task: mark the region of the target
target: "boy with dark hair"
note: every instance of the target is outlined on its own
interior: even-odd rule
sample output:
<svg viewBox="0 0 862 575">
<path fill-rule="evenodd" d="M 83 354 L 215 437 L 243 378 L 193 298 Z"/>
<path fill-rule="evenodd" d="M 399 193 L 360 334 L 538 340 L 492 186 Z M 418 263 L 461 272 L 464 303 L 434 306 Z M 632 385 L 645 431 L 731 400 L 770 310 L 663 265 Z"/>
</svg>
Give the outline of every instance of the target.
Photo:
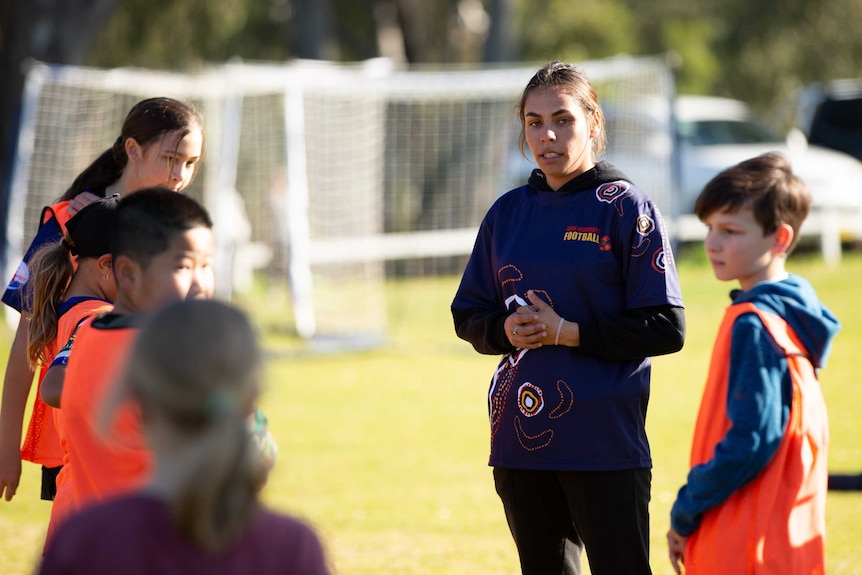
<svg viewBox="0 0 862 575">
<path fill-rule="evenodd" d="M 795 246 L 812 201 L 804 184 L 793 174 L 788 160 L 779 154 L 770 153 L 745 161 L 720 173 L 706 185 L 696 204 L 696 214 L 708 227 L 705 250 L 719 281 L 739 281 L 716 337 L 708 377 L 694 431 L 690 473 L 671 510 L 671 527 L 667 535 L 670 561 L 678 574 L 683 562 L 687 573 L 758 573 L 805 574 L 823 573 L 828 431 L 826 410 L 816 373 L 823 366 L 840 323 L 819 301 L 812 287 L 804 278 L 785 272 L 785 260 Z"/>
<path fill-rule="evenodd" d="M 192 198 L 163 188 L 149 188 L 124 197 L 116 209 L 116 231 L 112 242 L 113 271 L 117 284 L 117 295 L 113 311 L 89 318 L 79 326 L 74 337 L 74 353 L 70 354 L 61 392 L 61 441 L 64 452 L 64 466 L 57 479 L 57 490 L 48 531 L 49 542 L 59 524 L 76 511 L 89 504 L 139 487 L 149 470 L 151 457 L 141 433 L 139 413 L 130 406 L 123 406 L 111 422 L 109 438 L 97 428 L 103 402 L 124 361 L 144 317 L 171 302 L 186 299 L 212 297 L 214 291 L 212 222 L 206 210 Z"/>
</svg>

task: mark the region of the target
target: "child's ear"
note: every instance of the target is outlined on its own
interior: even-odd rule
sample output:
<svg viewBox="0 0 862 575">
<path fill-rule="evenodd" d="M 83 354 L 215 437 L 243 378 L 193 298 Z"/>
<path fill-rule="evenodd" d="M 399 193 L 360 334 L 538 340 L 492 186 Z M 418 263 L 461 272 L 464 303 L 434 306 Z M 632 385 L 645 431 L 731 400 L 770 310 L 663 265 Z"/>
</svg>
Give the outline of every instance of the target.
<svg viewBox="0 0 862 575">
<path fill-rule="evenodd" d="M 117 282 L 117 287 L 120 292 L 127 293 L 134 293 L 135 287 L 139 284 L 140 269 L 138 264 L 129 258 L 122 256 L 118 256 L 112 263 L 112 270 Z"/>
<path fill-rule="evenodd" d="M 112 272 L 112 256 L 109 254 L 100 256 L 97 260 L 97 263 L 100 274 L 104 277 L 110 275 Z"/>
<path fill-rule="evenodd" d="M 773 251 L 777 253 L 787 253 L 788 250 L 794 239 L 794 232 L 792 227 L 788 224 L 784 223 L 785 224 L 780 224 L 775 234 L 775 240 L 773 246 Z"/>
<path fill-rule="evenodd" d="M 137 161 L 141 159 L 143 155 L 143 152 L 141 147 L 137 140 L 133 138 L 127 138 L 124 145 L 127 156 L 129 160 Z"/>
</svg>

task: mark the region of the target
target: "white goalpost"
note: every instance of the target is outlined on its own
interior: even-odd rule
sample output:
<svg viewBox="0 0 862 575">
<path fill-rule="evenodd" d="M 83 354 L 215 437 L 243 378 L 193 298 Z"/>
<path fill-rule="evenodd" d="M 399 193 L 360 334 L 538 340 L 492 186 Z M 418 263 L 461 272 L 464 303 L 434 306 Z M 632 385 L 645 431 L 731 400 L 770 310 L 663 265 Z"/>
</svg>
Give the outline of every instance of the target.
<svg viewBox="0 0 862 575">
<path fill-rule="evenodd" d="M 526 181 L 531 164 L 517 153 L 514 108 L 521 91 L 538 65 L 518 65 L 476 69 L 449 67 L 400 69 L 384 59 L 354 64 L 300 61 L 283 64 L 231 63 L 187 75 L 134 69 L 102 70 L 34 64 L 28 75 L 6 233 L 5 273 L 10 277 L 35 230 L 40 209 L 58 197 L 85 166 L 112 143 L 129 108 L 140 99 L 161 94 L 191 101 L 203 110 L 208 150 L 202 171 L 187 193 L 203 201 L 214 218 L 217 243 L 217 288 L 222 297 L 249 291 L 256 279 L 283 287 L 290 295 L 295 333 L 306 339 L 353 347 L 380 344 L 387 334 L 383 281 L 388 277 L 460 273 L 484 212 L 500 194 Z M 581 63 L 597 89 L 608 118 L 608 157 L 650 194 L 668 218 L 673 213 L 669 103 L 674 93 L 670 67 L 663 57 L 619 58 Z M 659 111 L 650 122 L 644 120 L 645 101 Z"/>
</svg>

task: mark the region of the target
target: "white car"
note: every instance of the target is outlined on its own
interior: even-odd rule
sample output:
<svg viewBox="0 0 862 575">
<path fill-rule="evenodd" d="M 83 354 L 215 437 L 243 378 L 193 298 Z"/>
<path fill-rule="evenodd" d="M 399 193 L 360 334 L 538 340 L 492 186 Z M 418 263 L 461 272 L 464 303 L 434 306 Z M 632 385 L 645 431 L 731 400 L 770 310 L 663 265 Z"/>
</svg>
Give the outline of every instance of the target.
<svg viewBox="0 0 862 575">
<path fill-rule="evenodd" d="M 783 140 L 758 119 L 748 106 L 739 101 L 725 98 L 697 96 L 678 96 L 675 105 L 678 144 L 680 213 L 692 212 L 697 197 L 705 184 L 720 171 L 739 162 L 769 151 L 777 151 L 786 155 L 790 161 L 794 171 L 809 187 L 815 209 L 832 208 L 845 213 L 849 211 L 862 211 L 862 162 L 851 156 L 831 149 L 807 144 L 805 136 L 796 129 Z"/>
</svg>

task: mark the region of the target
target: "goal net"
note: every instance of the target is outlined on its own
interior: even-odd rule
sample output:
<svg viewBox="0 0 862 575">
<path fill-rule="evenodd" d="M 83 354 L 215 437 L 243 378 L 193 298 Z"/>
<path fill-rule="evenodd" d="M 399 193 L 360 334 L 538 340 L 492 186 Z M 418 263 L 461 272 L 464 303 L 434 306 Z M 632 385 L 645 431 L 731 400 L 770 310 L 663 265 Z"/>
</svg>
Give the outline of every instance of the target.
<svg viewBox="0 0 862 575">
<path fill-rule="evenodd" d="M 208 154 L 197 180 L 187 192 L 205 203 L 215 221 L 217 290 L 225 298 L 261 292 L 265 307 L 281 292 L 289 301 L 289 329 L 309 341 L 340 346 L 377 345 L 386 338 L 386 277 L 460 273 L 484 212 L 501 193 L 525 182 L 533 163 L 517 152 L 517 122 L 513 111 L 521 91 L 537 67 L 524 65 L 474 69 L 449 67 L 401 69 L 382 59 L 355 64 L 297 61 L 284 64 L 232 63 L 187 75 L 135 69 L 104 70 L 35 64 L 28 75 L 7 225 L 6 277 L 10 277 L 35 231 L 41 207 L 54 201 L 85 166 L 116 139 L 126 112 L 140 99 L 161 94 L 191 101 L 204 112 Z M 674 79 L 664 57 L 619 58 L 581 63 L 597 90 L 608 120 L 608 158 L 626 172 L 671 216 L 672 183 L 670 113 Z"/>
</svg>

